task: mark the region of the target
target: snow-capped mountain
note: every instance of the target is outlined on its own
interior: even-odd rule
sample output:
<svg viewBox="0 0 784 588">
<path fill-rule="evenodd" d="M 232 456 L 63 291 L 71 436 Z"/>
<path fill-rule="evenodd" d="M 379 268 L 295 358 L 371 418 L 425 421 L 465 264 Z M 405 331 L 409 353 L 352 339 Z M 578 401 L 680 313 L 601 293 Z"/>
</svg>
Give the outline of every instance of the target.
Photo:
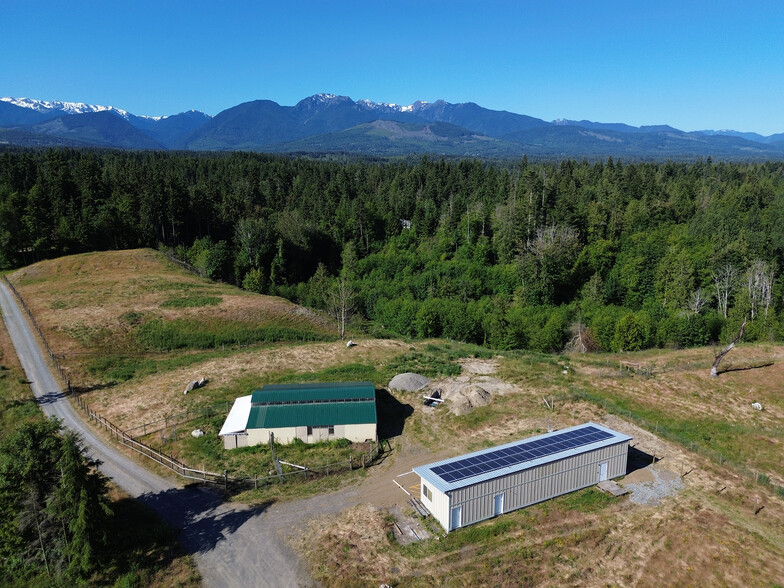
<svg viewBox="0 0 784 588">
<path fill-rule="evenodd" d="M 401 105 L 393 103 L 380 103 L 365 99 L 361 99 L 356 102 L 357 104 L 362 107 L 369 110 L 392 111 L 397 112 L 412 112 L 416 105 L 423 105 L 428 103 L 422 101 L 418 101 L 411 105 Z"/>
<path fill-rule="evenodd" d="M 57 111 L 67 114 L 79 114 L 108 111 L 118 115 L 128 120 L 129 114 L 127 111 L 110 106 L 93 105 L 79 102 L 48 101 L 25 98 L 0 97 L 1 101 L 23 108 L 27 108 L 42 113 Z"/>
<path fill-rule="evenodd" d="M 349 152 L 378 156 L 423 153 L 475 157 L 571 157 L 676 158 L 717 157 L 749 159 L 784 158 L 783 134 L 769 137 L 731 131 L 682 132 L 666 125 L 634 127 L 621 123 L 605 123 L 559 119 L 551 122 L 520 114 L 484 108 L 472 102 L 452 104 L 443 100 L 414 102 L 407 105 L 352 98 L 332 93 L 321 93 L 305 98 L 292 106 L 283 106 L 271 100 L 256 100 L 231 107 L 213 117 L 194 110 L 170 116 L 140 116 L 116 107 L 73 102 L 36 100 L 27 98 L 0 98 L 0 145 L 64 145 L 148 149 L 172 149 L 217 151 L 250 150 L 276 152 Z"/>
<path fill-rule="evenodd" d="M 51 137 L 54 144 L 63 144 L 63 140 L 77 146 L 84 145 L 111 146 L 146 149 L 163 148 L 176 148 L 184 137 L 211 118 L 203 113 L 192 111 L 169 116 L 139 116 L 117 107 L 88 104 L 79 102 L 51 101 L 24 98 L 2 97 L 0 101 L 0 128 L 13 129 L 16 143 L 39 145 L 44 144 L 41 135 Z M 31 134 L 37 136 L 33 139 L 29 138 Z"/>
</svg>

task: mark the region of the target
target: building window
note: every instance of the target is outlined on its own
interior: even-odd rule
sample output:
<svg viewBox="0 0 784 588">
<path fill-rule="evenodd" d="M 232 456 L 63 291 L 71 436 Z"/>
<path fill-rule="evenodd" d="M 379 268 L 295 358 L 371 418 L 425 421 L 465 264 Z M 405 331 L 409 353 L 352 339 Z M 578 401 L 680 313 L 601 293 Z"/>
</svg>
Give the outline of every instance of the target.
<svg viewBox="0 0 784 588">
<path fill-rule="evenodd" d="M 310 436 L 313 434 L 313 427 L 311 426 L 307 426 L 307 435 Z"/>
<path fill-rule="evenodd" d="M 335 429 L 334 425 L 329 425 L 328 430 L 328 434 L 331 436 L 335 434 Z"/>
<path fill-rule="evenodd" d="M 423 482 L 422 487 L 422 492 L 425 497 L 429 500 L 432 501 L 432 492 Z"/>
</svg>

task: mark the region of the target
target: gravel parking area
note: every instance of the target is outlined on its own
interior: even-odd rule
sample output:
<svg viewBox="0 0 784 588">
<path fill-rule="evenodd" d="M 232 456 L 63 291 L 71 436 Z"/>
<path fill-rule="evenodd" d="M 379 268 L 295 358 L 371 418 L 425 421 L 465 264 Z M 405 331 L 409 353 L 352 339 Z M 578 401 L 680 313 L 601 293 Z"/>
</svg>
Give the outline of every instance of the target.
<svg viewBox="0 0 784 588">
<path fill-rule="evenodd" d="M 684 487 L 681 477 L 670 470 L 653 465 L 633 472 L 619 482 L 623 486 L 631 492 L 629 500 L 633 503 L 655 505 L 659 504 L 661 500 L 678 492 Z"/>
</svg>

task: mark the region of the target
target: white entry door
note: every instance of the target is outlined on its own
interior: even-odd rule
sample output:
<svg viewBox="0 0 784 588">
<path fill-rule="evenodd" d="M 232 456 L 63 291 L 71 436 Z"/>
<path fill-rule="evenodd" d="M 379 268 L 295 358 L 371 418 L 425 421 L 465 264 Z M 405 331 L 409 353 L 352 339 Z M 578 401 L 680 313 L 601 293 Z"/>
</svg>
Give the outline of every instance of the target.
<svg viewBox="0 0 784 588">
<path fill-rule="evenodd" d="M 604 463 L 600 463 L 599 476 L 599 482 L 607 480 L 608 472 L 608 462 L 602 462 Z"/>
<path fill-rule="evenodd" d="M 494 496 L 494 516 L 497 516 L 503 513 L 504 497 L 503 493 Z"/>
<path fill-rule="evenodd" d="M 458 506 L 451 509 L 451 530 L 457 529 L 457 528 L 461 527 L 462 521 L 462 506 Z"/>
</svg>

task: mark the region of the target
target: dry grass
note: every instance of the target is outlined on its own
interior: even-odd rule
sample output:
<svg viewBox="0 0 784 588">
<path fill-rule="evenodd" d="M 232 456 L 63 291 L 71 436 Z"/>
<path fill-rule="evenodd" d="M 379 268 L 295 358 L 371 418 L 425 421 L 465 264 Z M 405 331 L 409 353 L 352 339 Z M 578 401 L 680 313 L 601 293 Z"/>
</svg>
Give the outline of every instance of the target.
<svg viewBox="0 0 784 588">
<path fill-rule="evenodd" d="M 346 565 L 354 585 L 387 584 L 411 586 L 538 586 L 561 585 L 602 586 L 705 586 L 777 586 L 784 574 L 784 500 L 774 489 L 643 429 L 621 417 L 606 414 L 601 406 L 572 398 L 568 391 L 577 385 L 614 395 L 627 394 L 632 402 L 661 406 L 678 419 L 695 413 L 719 419 L 724 413 L 745 431 L 760 423 L 773 431 L 782 427 L 778 368 L 781 346 L 743 347 L 726 367 L 774 362 L 773 367 L 725 372 L 716 381 L 707 377 L 712 358 L 706 349 L 650 354 L 659 367 L 651 378 L 618 374 L 616 356 L 566 359 L 571 367 L 567 374 L 551 360 L 500 359 L 500 373 L 510 375 L 514 388 L 494 397 L 491 404 L 476 411 L 481 416 L 453 417 L 444 410 L 422 408 L 415 393 L 397 395 L 415 408 L 397 445 L 397 460 L 363 483 L 361 498 L 376 507 L 405 506 L 405 496 L 390 480 L 414 466 L 545 430 L 593 420 L 633 436 L 636 448 L 659 459 L 656 465 L 682 477 L 684 490 L 656 505 L 637 505 L 622 497 L 599 509 L 583 508 L 579 493 L 510 514 L 412 547 L 401 547 L 389 540 L 386 521 L 371 508 L 361 515 L 352 509 L 337 518 L 318 522 L 299 546 L 319 582 L 336 587 L 347 580 L 335 571 Z M 750 389 L 767 410 L 753 411 L 742 394 Z M 556 397 L 555 411 L 546 410 L 541 396 Z M 415 477 L 403 478 L 416 491 Z M 753 441 L 742 437 L 737 441 L 742 446 Z M 328 550 L 316 549 L 317 545 L 330 545 Z M 774 472 L 784 466 L 779 458 Z"/>
<path fill-rule="evenodd" d="M 314 520 L 298 545 L 318 580 L 329 586 L 366 585 L 384 583 L 411 586 L 688 585 L 780 585 L 784 572 L 784 500 L 770 485 L 756 484 L 749 471 L 761 471 L 780 485 L 784 479 L 784 400 L 779 389 L 784 379 L 784 347 L 775 345 L 739 346 L 725 359 L 719 379 L 708 378 L 713 350 L 649 351 L 636 354 L 560 357 L 511 354 L 491 360 L 463 361 L 464 374 L 439 384 L 461 384 L 460 378 L 493 386 L 492 403 L 462 417 L 422 406 L 421 393 L 395 393 L 398 402 L 411 408 L 401 436 L 392 441 L 396 451 L 359 483 L 359 505 L 335 517 Z M 411 546 L 401 547 L 388 540 L 389 521 L 384 510 L 407 499 L 390 480 L 413 466 L 591 419 L 632 435 L 637 449 L 662 459 L 657 465 L 683 477 L 684 490 L 656 505 L 635 505 L 624 498 L 592 505 L 590 494 L 577 493 Z M 128 329 L 121 317 L 129 311 L 166 318 L 197 317 L 252 321 L 263 317 L 320 324 L 315 318 L 284 301 L 255 296 L 184 274 L 149 250 L 80 256 L 35 265 L 12 276 L 68 365 L 78 372 L 92 341 L 121 336 Z M 385 373 L 385 365 L 409 350 L 422 351 L 426 345 L 383 340 L 362 340 L 350 351 L 338 342 L 265 346 L 198 356 L 187 366 L 170 365 L 151 374 L 88 393 L 88 402 L 126 428 L 210 400 L 228 400 L 280 375 L 310 372 L 359 362 Z M 218 306 L 161 309 L 174 291 L 222 298 Z M 181 392 L 188 380 L 208 376 L 210 385 L 184 397 Z M 641 364 L 651 377 L 619 370 L 620 360 Z M 709 448 L 717 448 L 744 467 L 707 458 Z M 626 412 L 649 423 L 647 431 L 630 421 Z M 688 444 L 672 442 L 678 436 L 695 440 L 697 452 Z M 602 407 L 603 398 L 617 412 L 613 416 Z M 545 406 L 542 398 L 555 399 L 554 411 Z M 756 412 L 750 403 L 760 401 L 766 410 Z"/>
<path fill-rule="evenodd" d="M 155 251 L 145 249 L 139 250 L 92 253 L 61 258 L 38 263 L 13 273 L 8 277 L 23 296 L 49 340 L 49 344 L 55 353 L 64 357 L 77 377 L 85 377 L 83 370 L 85 359 L 100 353 L 141 353 L 131 334 L 133 320 L 159 318 L 168 321 L 175 319 L 190 319 L 197 321 L 234 322 L 248 325 L 271 324 L 304 329 L 327 335 L 333 330 L 331 323 L 318 315 L 280 298 L 255 295 L 225 284 L 215 283 L 186 272 Z M 165 302 L 195 296 L 220 298 L 220 304 L 192 307 L 167 307 Z"/>
<path fill-rule="evenodd" d="M 638 449 L 665 457 L 656 466 L 687 474 L 682 481 L 686 489 L 654 506 L 636 505 L 625 499 L 602 499 L 593 507 L 589 490 L 563 497 L 412 546 L 401 547 L 389 538 L 390 523 L 378 506 L 388 506 L 381 479 L 374 475 L 362 485 L 362 498 L 369 503 L 348 510 L 338 516 L 314 520 L 296 544 L 317 579 L 327 586 L 388 584 L 404 586 L 539 586 L 562 585 L 599 586 L 702 586 L 706 585 L 751 586 L 776 585 L 784 572 L 784 504 L 779 496 L 614 416 L 603 422 L 634 436 Z M 385 472 L 387 486 L 399 470 L 425 462 L 421 453 L 404 448 L 396 465 Z M 401 503 L 404 495 L 395 489 Z M 430 454 L 434 460 L 445 456 Z M 460 452 L 455 446 L 447 452 Z"/>
</svg>

